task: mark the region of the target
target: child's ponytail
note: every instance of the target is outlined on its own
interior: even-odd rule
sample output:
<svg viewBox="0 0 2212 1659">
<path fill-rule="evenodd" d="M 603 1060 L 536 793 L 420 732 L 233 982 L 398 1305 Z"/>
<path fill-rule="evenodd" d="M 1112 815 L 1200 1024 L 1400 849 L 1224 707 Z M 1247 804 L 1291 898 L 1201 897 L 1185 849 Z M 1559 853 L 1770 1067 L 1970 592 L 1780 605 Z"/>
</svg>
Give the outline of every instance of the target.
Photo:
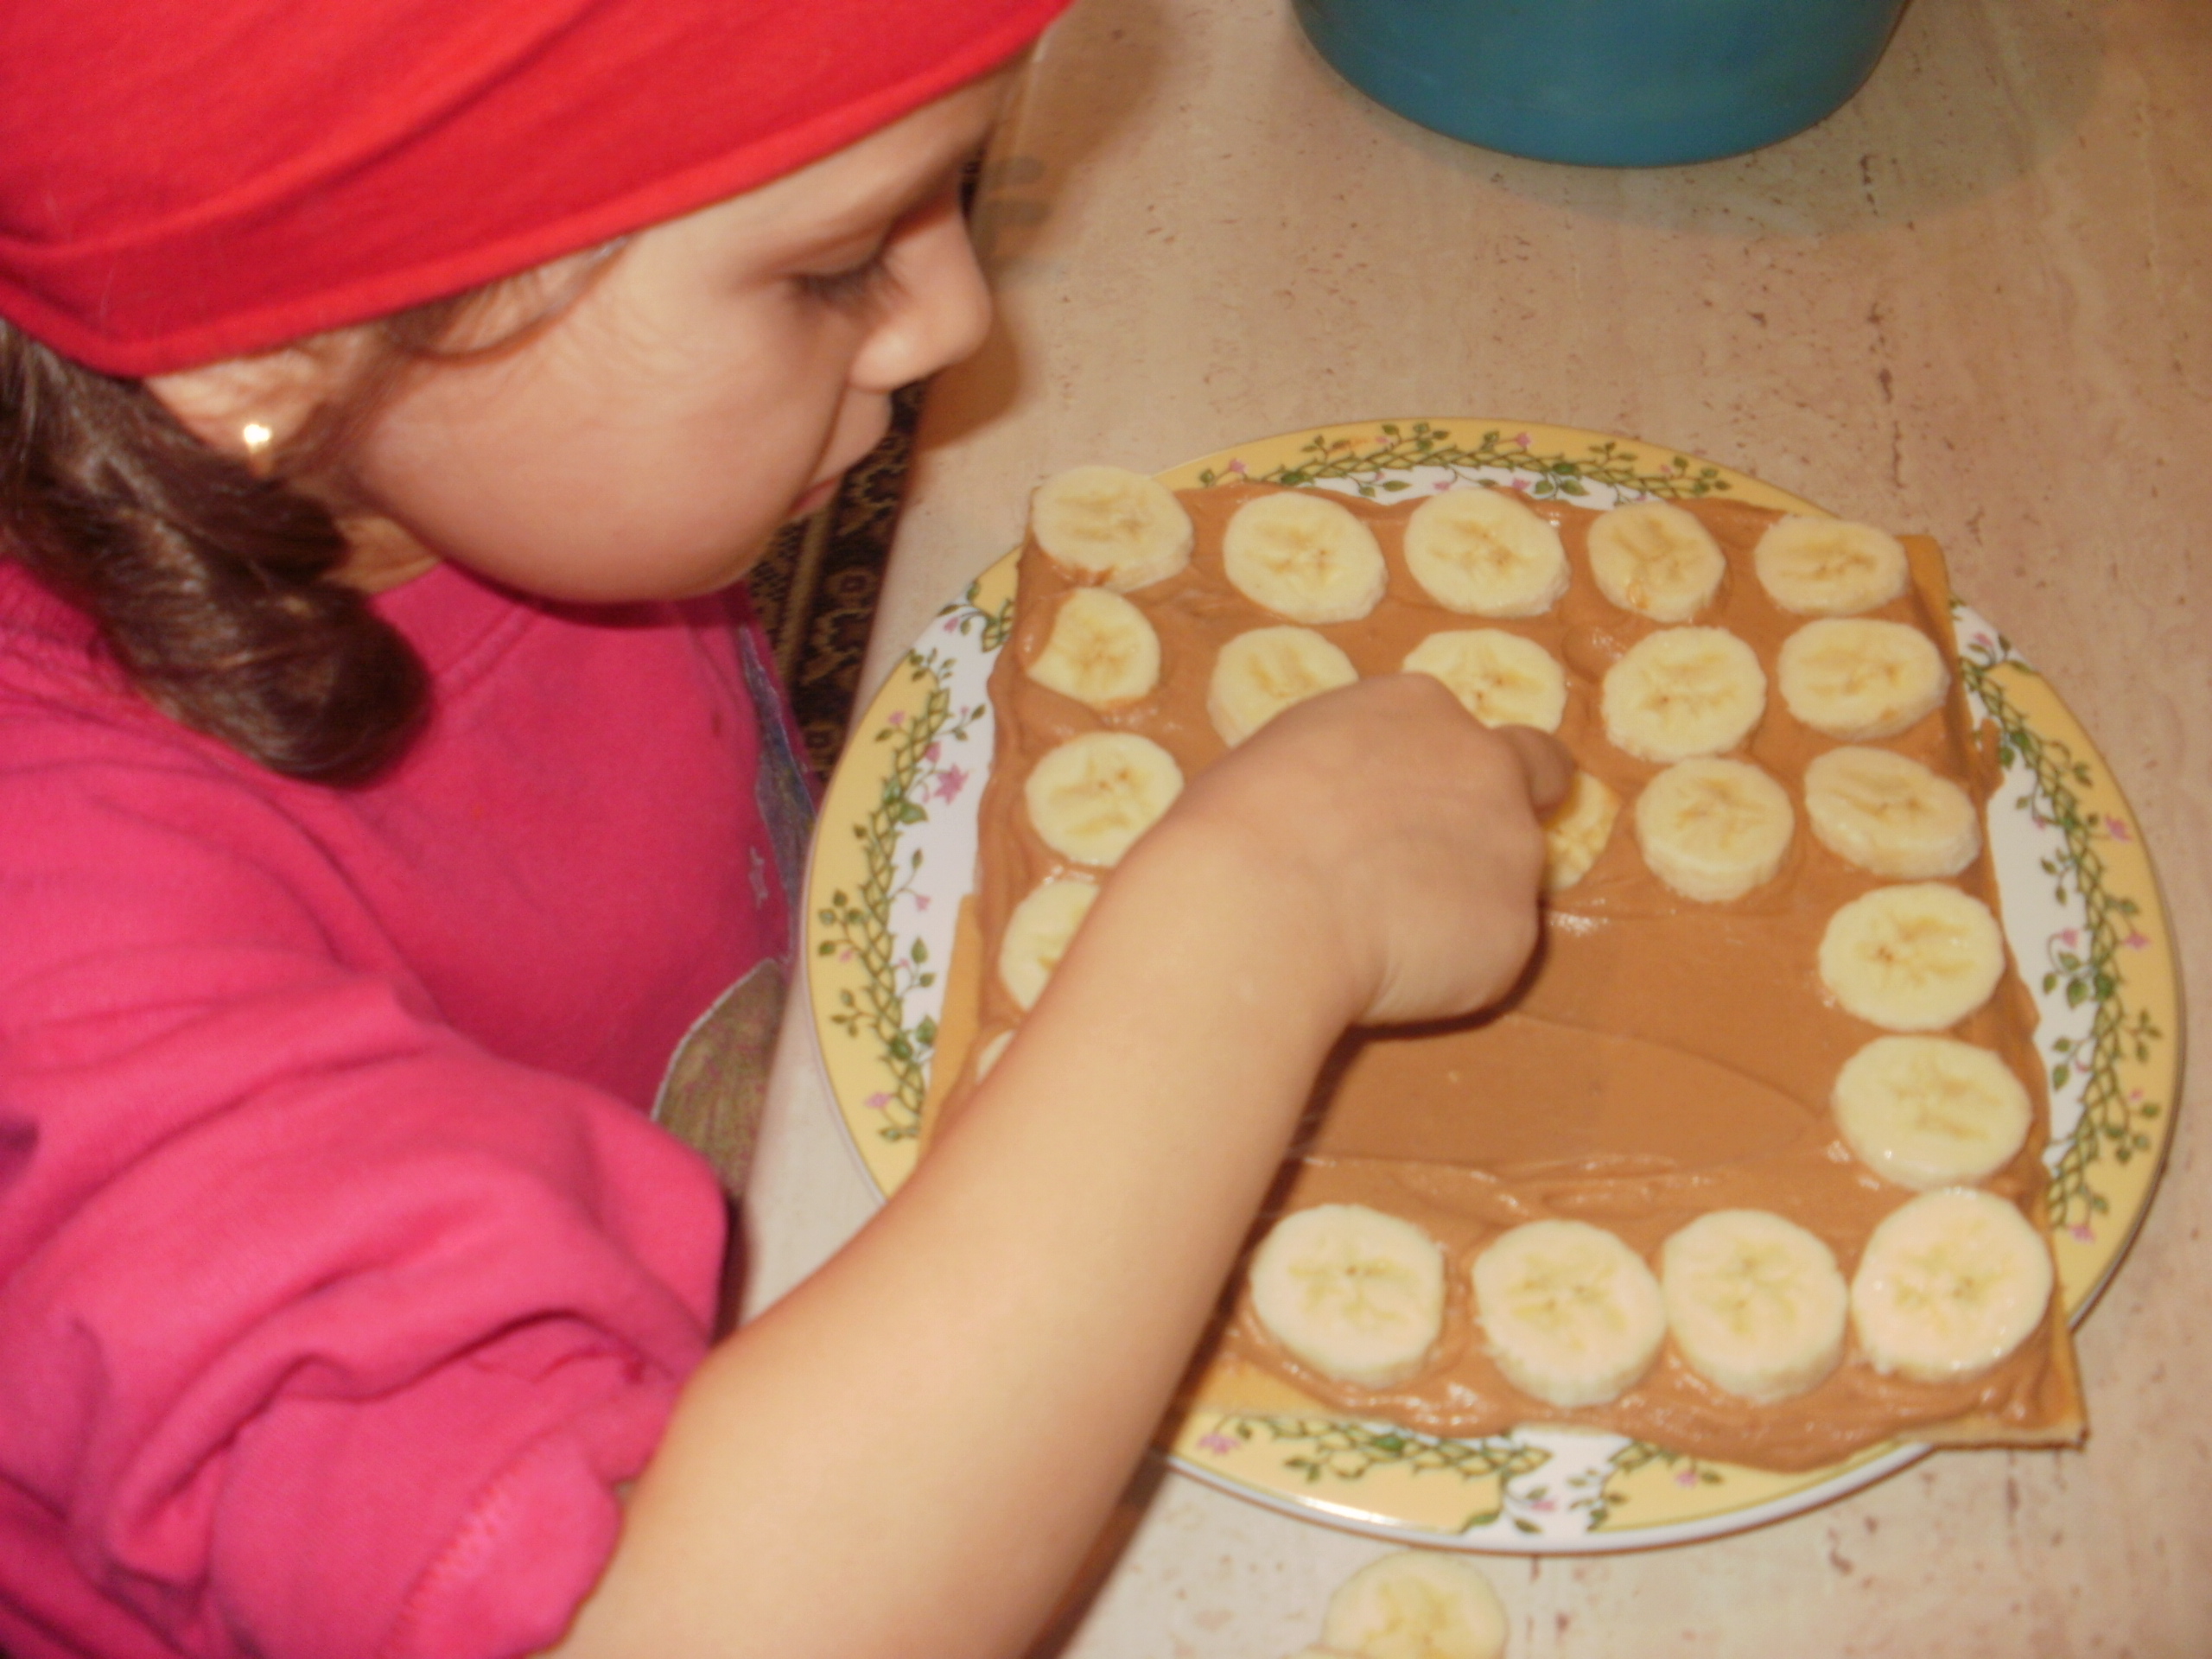
<svg viewBox="0 0 2212 1659">
<path fill-rule="evenodd" d="M 348 549 L 332 513 L 315 499 L 198 442 L 141 385 L 80 367 L 0 321 L 0 539 L 4 550 L 91 617 L 118 662 L 149 698 L 175 717 L 284 775 L 336 784 L 363 781 L 398 753 L 423 709 L 427 680 L 410 648 L 357 591 L 330 578 Z"/>
</svg>

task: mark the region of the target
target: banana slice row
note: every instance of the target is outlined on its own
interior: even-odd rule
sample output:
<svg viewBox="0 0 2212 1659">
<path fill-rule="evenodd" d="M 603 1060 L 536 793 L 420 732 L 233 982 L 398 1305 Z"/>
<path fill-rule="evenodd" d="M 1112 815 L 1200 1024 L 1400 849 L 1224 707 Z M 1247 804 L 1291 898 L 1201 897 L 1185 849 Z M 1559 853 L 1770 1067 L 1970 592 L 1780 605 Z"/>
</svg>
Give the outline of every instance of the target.
<svg viewBox="0 0 2212 1659">
<path fill-rule="evenodd" d="M 1973 1376 L 2000 1363 L 2038 1325 L 2054 1277 L 2046 1243 L 2015 1207 L 1986 1192 L 1955 1187 L 1917 1195 L 1878 1225 L 1848 1285 L 1824 1240 L 1778 1214 L 1742 1208 L 1706 1213 L 1676 1230 L 1662 1244 L 1659 1274 L 1614 1233 L 1581 1221 L 1546 1219 L 1508 1230 L 1477 1255 L 1469 1275 L 1484 1349 L 1515 1389 L 1563 1410 L 1616 1400 L 1644 1376 L 1670 1335 L 1681 1362 L 1712 1386 L 1756 1404 L 1775 1403 L 1814 1389 L 1843 1362 L 1847 1329 L 1876 1369 L 1928 1382 Z M 1329 1204 L 1295 1212 L 1276 1224 L 1254 1257 L 1248 1278 L 1255 1314 L 1274 1339 L 1317 1372 L 1363 1387 L 1386 1388 L 1421 1370 L 1440 1343 L 1446 1313 L 1443 1249 L 1414 1224 L 1358 1205 Z"/>
</svg>

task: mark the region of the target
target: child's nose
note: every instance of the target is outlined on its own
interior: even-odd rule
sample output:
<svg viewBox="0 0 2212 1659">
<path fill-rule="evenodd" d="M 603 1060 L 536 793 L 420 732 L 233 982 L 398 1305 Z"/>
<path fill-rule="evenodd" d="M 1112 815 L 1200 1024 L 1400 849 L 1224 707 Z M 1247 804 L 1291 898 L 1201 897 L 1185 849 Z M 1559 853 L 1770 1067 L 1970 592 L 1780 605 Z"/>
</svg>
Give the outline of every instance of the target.
<svg viewBox="0 0 2212 1659">
<path fill-rule="evenodd" d="M 992 320 L 992 302 L 976 257 L 964 220 L 957 210 L 949 210 L 912 229 L 899 266 L 899 285 L 893 304 L 881 317 L 853 366 L 852 383 L 863 391 L 888 392 L 968 357 L 982 345 Z"/>
</svg>

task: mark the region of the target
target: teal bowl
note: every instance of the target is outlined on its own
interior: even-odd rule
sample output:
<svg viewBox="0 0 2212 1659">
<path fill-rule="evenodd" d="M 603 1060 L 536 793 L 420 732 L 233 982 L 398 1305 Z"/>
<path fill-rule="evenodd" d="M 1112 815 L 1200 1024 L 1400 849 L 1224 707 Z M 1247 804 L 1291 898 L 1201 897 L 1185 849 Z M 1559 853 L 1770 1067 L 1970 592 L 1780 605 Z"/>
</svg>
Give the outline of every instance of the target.
<svg viewBox="0 0 2212 1659">
<path fill-rule="evenodd" d="M 1706 161 L 1765 146 L 1815 124 L 1847 102 L 1872 71 L 1887 43 L 1905 0 L 1294 0 L 1301 25 L 1320 54 L 1356 87 L 1406 118 L 1459 139 L 1532 159 L 1615 167 L 1656 167 Z"/>
</svg>

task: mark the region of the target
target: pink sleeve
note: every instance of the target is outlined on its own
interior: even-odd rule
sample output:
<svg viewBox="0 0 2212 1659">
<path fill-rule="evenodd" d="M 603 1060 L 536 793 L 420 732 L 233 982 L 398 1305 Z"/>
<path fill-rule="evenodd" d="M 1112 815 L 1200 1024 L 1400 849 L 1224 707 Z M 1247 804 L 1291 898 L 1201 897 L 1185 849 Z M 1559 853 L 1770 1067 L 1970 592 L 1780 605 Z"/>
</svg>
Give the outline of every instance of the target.
<svg viewBox="0 0 2212 1659">
<path fill-rule="evenodd" d="M 677 1388 L 704 1352 L 721 1246 L 722 1202 L 706 1167 L 620 1100 L 496 1059 L 440 1022 L 402 968 L 376 964 L 372 928 L 346 909 L 308 837 L 226 779 L 187 767 L 73 768 L 51 787 L 17 767 L 0 791 L 0 899 L 10 932 L 0 944 L 0 1644 L 14 1654 L 488 1656 L 525 1653 L 556 1639 L 603 1567 L 620 1525 L 612 1485 L 639 1472 L 658 1440 Z"/>
</svg>

